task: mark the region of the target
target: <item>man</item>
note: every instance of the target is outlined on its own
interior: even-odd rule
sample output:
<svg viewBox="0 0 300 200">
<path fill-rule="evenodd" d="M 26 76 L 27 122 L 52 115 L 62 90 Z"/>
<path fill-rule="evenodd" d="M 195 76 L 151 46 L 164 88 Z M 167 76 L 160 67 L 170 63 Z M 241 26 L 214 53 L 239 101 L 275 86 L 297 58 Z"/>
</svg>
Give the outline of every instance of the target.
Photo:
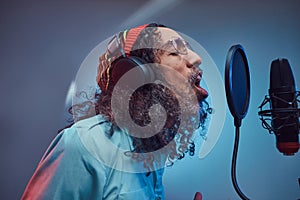
<svg viewBox="0 0 300 200">
<path fill-rule="evenodd" d="M 166 163 L 172 165 L 175 160 L 184 158 L 185 153 L 194 154 L 193 134 L 198 128 L 203 126 L 206 116 L 206 108 L 207 104 L 204 99 L 208 96 L 208 92 L 199 86 L 203 72 L 197 68 L 201 63 L 201 58 L 195 53 L 184 39 L 175 31 L 162 25 L 154 24 L 147 24 L 117 34 L 108 44 L 106 52 L 101 56 L 96 79 L 101 92 L 95 94 L 95 100 L 72 106 L 72 111 L 75 123 L 59 133 L 47 150 L 25 190 L 22 199 L 148 199 L 164 199 L 164 192 L 162 184 L 163 169 Z M 126 76 L 132 74 L 135 69 L 141 69 L 138 73 L 143 71 L 142 75 Z M 197 200 L 203 199 L 198 191 L 193 199 Z M 141 84 L 137 85 L 136 80 L 143 80 Z"/>
</svg>

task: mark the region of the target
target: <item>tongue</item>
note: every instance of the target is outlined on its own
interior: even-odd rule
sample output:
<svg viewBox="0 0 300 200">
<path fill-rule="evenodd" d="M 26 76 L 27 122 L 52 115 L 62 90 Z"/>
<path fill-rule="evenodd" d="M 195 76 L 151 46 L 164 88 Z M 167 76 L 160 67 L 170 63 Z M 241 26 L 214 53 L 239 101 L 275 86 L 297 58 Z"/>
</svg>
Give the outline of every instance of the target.
<svg viewBox="0 0 300 200">
<path fill-rule="evenodd" d="M 196 86 L 197 91 L 200 93 L 203 98 L 209 97 L 208 96 L 208 92 L 203 88 L 199 86 Z"/>
</svg>

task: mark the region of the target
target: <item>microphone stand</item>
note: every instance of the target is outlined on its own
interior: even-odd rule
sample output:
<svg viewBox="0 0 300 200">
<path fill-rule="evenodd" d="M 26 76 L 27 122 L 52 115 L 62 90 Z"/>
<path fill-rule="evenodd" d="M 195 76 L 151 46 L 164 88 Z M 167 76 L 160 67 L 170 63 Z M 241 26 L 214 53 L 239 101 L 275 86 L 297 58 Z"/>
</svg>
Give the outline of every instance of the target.
<svg viewBox="0 0 300 200">
<path fill-rule="evenodd" d="M 235 118 L 234 117 L 235 133 L 235 139 L 233 153 L 232 157 L 231 174 L 232 182 L 235 190 L 242 200 L 250 200 L 240 189 L 237 182 L 236 173 L 236 163 L 238 150 L 239 142 L 240 129 L 241 123 L 241 119 Z"/>
</svg>

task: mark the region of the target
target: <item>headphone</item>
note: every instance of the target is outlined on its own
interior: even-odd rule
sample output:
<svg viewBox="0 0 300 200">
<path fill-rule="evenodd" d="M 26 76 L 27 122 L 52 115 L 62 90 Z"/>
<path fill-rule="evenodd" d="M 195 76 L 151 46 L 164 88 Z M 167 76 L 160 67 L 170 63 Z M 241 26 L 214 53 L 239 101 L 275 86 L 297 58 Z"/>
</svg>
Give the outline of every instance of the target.
<svg viewBox="0 0 300 200">
<path fill-rule="evenodd" d="M 116 34 L 108 44 L 107 48 L 107 52 L 112 58 L 108 61 L 112 61 L 109 67 L 105 70 L 103 77 L 104 76 L 106 80 L 106 89 L 110 90 L 113 88 L 123 75 L 132 70 L 134 72 L 126 79 L 132 79 L 125 82 L 130 84 L 131 80 L 135 80 L 133 82 L 139 81 L 139 83 L 144 83 L 154 82 L 155 78 L 155 73 L 145 60 L 139 57 L 130 55 L 131 50 L 139 35 L 142 30 L 146 28 L 149 25 L 147 24 L 131 29 L 127 32 L 122 33 L 126 34 L 126 41 L 120 41 L 120 34 Z"/>
<path fill-rule="evenodd" d="M 131 56 L 127 57 L 122 57 L 113 62 L 111 68 L 112 66 L 111 73 L 111 80 L 113 84 L 116 84 L 123 75 L 130 71 L 133 73 L 129 74 L 127 78 L 128 79 L 129 77 L 135 80 L 138 79 L 140 83 L 147 83 L 151 82 L 155 80 L 155 76 L 153 71 L 151 67 L 146 63 L 146 61 L 141 58 L 134 56 Z M 130 84 L 130 80 L 129 80 L 125 82 L 129 84 Z"/>
</svg>

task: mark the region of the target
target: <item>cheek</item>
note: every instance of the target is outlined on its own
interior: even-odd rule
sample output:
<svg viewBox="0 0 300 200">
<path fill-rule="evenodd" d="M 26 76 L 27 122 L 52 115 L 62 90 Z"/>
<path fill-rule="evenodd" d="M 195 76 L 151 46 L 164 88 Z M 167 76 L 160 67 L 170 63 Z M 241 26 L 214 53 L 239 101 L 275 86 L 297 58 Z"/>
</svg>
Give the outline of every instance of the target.
<svg viewBox="0 0 300 200">
<path fill-rule="evenodd" d="M 164 63 L 164 64 L 170 67 L 175 70 L 179 73 L 185 78 L 188 78 L 189 72 L 188 68 L 186 67 L 185 62 L 181 61 L 183 60 L 177 59 L 170 59 L 168 60 Z"/>
<path fill-rule="evenodd" d="M 183 64 L 182 58 L 173 56 L 169 56 L 165 55 L 167 56 L 162 56 L 160 59 L 160 64 L 165 65 L 172 68 L 177 71 L 181 73 L 182 73 L 184 69 Z"/>
</svg>

